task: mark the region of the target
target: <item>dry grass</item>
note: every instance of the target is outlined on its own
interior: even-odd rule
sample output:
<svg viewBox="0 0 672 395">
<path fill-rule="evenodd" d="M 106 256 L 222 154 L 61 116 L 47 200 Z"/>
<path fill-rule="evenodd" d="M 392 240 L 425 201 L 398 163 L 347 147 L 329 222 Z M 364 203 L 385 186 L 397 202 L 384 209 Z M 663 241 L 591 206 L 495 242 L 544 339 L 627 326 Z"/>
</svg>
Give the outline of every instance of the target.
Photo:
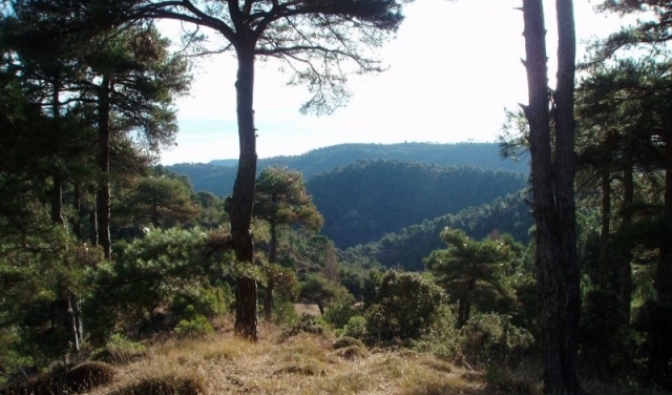
<svg viewBox="0 0 672 395">
<path fill-rule="evenodd" d="M 145 358 L 117 368 L 118 372 L 112 384 L 89 392 L 90 395 L 128 394 L 137 392 L 149 383 L 164 382 L 166 377 L 178 377 L 203 386 L 198 392 L 204 395 L 229 394 L 260 394 L 336 395 L 359 394 L 382 395 L 395 394 L 404 395 L 465 393 L 484 394 L 484 382 L 470 382 L 460 379 L 463 370 L 426 354 L 380 351 L 370 352 L 360 345 L 355 345 L 334 349 L 334 337 L 330 335 L 316 335 L 303 333 L 280 342 L 281 330 L 268 324 L 262 324 L 259 328 L 260 340 L 255 344 L 235 338 L 229 331 L 208 338 L 169 342 L 149 347 Z M 157 384 L 152 387 L 168 393 Z"/>
<path fill-rule="evenodd" d="M 166 395 L 181 394 L 185 395 L 254 394 L 283 395 L 287 394 L 308 395 L 347 395 L 351 394 L 374 395 L 492 395 L 508 393 L 526 395 L 536 395 L 540 386 L 530 375 L 514 371 L 515 377 L 495 377 L 498 381 L 494 386 L 492 375 L 459 367 L 428 354 L 409 351 L 367 350 L 355 342 L 344 341 L 334 349 L 335 338 L 330 335 L 299 334 L 280 342 L 282 330 L 269 324 L 261 324 L 259 328 L 260 340 L 254 344 L 234 337 L 230 331 L 224 331 L 208 338 L 166 342 L 148 347 L 144 358 L 115 368 L 116 374 L 113 383 L 87 391 L 89 395 L 127 395 L 144 394 Z"/>
</svg>

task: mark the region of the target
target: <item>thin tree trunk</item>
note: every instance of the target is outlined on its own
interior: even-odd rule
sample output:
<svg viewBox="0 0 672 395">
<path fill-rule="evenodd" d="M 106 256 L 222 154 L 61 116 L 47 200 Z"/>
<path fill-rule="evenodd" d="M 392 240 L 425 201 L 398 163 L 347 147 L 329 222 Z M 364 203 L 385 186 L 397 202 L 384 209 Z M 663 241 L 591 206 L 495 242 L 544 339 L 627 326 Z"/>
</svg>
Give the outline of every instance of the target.
<svg viewBox="0 0 672 395">
<path fill-rule="evenodd" d="M 631 312 L 631 305 L 633 285 L 631 261 L 633 255 L 631 242 L 623 238 L 619 244 L 620 253 L 619 259 L 620 292 L 623 315 L 625 323 L 630 324 Z M 620 226 L 621 234 L 632 226 L 632 206 L 634 202 L 634 183 L 632 157 L 631 153 L 627 153 L 628 157 L 623 176 L 623 212 Z"/>
<path fill-rule="evenodd" d="M 273 273 L 273 269 L 268 269 L 268 280 L 265 292 L 263 310 L 264 308 L 264 316 L 266 320 L 271 320 L 272 316 L 274 284 Z M 277 227 L 275 221 L 271 219 L 270 223 L 271 243 L 270 242 L 269 264 L 274 265 L 277 261 Z"/>
<path fill-rule="evenodd" d="M 576 254 L 576 227 L 573 183 L 575 168 L 573 103 L 575 44 L 572 0 L 556 0 L 559 35 L 557 88 L 555 94 L 556 111 L 555 162 L 552 158 L 549 105 L 549 90 L 547 84 L 547 61 L 543 4 L 540 0 L 522 0 L 525 25 L 526 61 L 529 95 L 529 105 L 524 108 L 530 129 L 530 149 L 534 202 L 533 211 L 537 226 L 537 260 L 539 267 L 540 298 L 544 308 L 544 393 L 568 395 L 581 393 L 576 366 L 578 338 L 578 323 L 580 315 L 579 272 Z"/>
<path fill-rule="evenodd" d="M 96 199 L 94 198 L 96 194 L 96 189 L 94 185 L 89 186 L 89 192 L 92 199 L 91 206 L 89 209 L 89 239 L 92 246 L 98 246 L 98 227 L 97 212 Z"/>
<path fill-rule="evenodd" d="M 240 152 L 238 169 L 231 202 L 231 211 L 230 215 L 231 229 L 236 257 L 239 261 L 253 264 L 253 242 L 250 229 L 254 199 L 254 193 L 256 173 L 256 130 L 254 124 L 253 99 L 254 77 L 254 46 L 240 45 L 236 48 L 238 61 L 238 67 L 237 80 L 235 85 L 237 94 L 237 112 Z M 253 341 L 257 341 L 257 288 L 255 279 L 242 274 L 237 280 L 236 305 L 236 319 L 234 327 L 236 334 Z"/>
<path fill-rule="evenodd" d="M 75 236 L 78 240 L 82 240 L 82 227 L 81 227 L 83 216 L 82 207 L 81 200 L 82 202 L 81 191 L 81 183 L 78 181 L 73 184 L 74 188 L 73 207 L 76 213 L 75 218 L 73 222 L 73 232 Z"/>
<path fill-rule="evenodd" d="M 600 252 L 599 271 L 598 283 L 599 289 L 604 290 L 608 289 L 608 283 L 611 259 L 610 258 L 610 243 L 609 239 L 610 235 L 610 217 L 611 209 L 610 178 L 610 171 L 606 164 L 604 169 L 602 169 L 601 180 L 602 197 L 601 218 Z"/>
<path fill-rule="evenodd" d="M 65 226 L 65 223 L 63 215 L 63 197 L 62 193 L 63 189 L 63 170 L 57 160 L 55 161 L 52 175 L 53 185 L 51 201 L 51 216 L 52 222 L 60 225 Z M 60 70 L 57 69 L 54 75 L 52 97 L 52 118 L 54 126 L 54 130 L 58 132 L 60 125 L 60 89 L 61 85 L 60 74 Z"/>
<path fill-rule="evenodd" d="M 97 200 L 98 241 L 103 249 L 104 255 L 108 261 L 111 257 L 110 216 L 110 182 L 109 180 L 110 162 L 110 90 L 111 84 L 109 76 L 105 75 L 99 88 L 98 107 L 98 158 L 99 180 Z"/>
</svg>

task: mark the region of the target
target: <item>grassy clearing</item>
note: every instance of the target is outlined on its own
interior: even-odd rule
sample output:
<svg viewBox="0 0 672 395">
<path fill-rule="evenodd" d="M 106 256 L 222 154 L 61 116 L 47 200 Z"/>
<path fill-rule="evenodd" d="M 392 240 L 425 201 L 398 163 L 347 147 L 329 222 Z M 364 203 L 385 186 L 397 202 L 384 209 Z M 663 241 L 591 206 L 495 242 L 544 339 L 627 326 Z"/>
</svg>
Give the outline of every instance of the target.
<svg viewBox="0 0 672 395">
<path fill-rule="evenodd" d="M 355 339 L 337 340 L 330 334 L 319 335 L 302 333 L 286 338 L 279 327 L 263 324 L 259 328 L 260 341 L 253 344 L 234 337 L 229 330 L 205 338 L 169 341 L 147 347 L 140 359 L 117 364 L 113 382 L 87 391 L 88 395 L 177 395 L 261 394 L 334 395 L 362 394 L 367 395 L 491 395 L 502 394 L 541 395 L 539 368 L 534 366 L 505 369 L 493 367 L 483 370 L 475 370 L 455 365 L 429 354 L 407 350 L 374 349 L 369 351 Z M 589 394 L 645 394 L 637 391 L 619 391 L 600 383 L 585 383 Z"/>
</svg>

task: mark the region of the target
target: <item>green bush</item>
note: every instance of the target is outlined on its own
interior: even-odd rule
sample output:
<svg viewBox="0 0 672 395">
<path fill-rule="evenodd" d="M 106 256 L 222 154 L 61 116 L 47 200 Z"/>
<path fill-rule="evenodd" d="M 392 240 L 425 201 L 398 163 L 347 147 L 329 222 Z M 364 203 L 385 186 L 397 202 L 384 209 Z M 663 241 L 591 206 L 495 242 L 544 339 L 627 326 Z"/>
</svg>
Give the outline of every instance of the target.
<svg viewBox="0 0 672 395">
<path fill-rule="evenodd" d="M 353 316 L 357 315 L 357 309 L 355 306 L 355 299 L 353 295 L 348 294 L 337 302 L 332 305 L 325 313 L 323 317 L 325 321 L 329 323 L 336 328 L 343 328 Z"/>
<path fill-rule="evenodd" d="M 512 316 L 502 314 L 488 313 L 471 317 L 460 330 L 463 353 L 471 359 L 482 362 L 491 361 L 507 362 L 520 357 L 534 344 L 534 338 L 527 330 L 517 327 L 511 323 Z"/>
<path fill-rule="evenodd" d="M 182 338 L 185 337 L 199 337 L 214 333 L 214 329 L 206 317 L 201 315 L 196 314 L 192 319 L 188 320 L 181 320 L 177 325 L 174 331 L 175 335 Z"/>
<path fill-rule="evenodd" d="M 382 278 L 380 285 L 377 290 L 374 304 L 367 310 L 365 317 L 368 323 L 367 328 L 372 340 L 385 342 L 397 339 L 403 340 L 418 339 L 429 331 L 438 316 L 440 308 L 444 303 L 444 294 L 441 288 L 415 273 L 388 271 Z"/>
<path fill-rule="evenodd" d="M 346 324 L 344 325 L 342 335 L 347 336 L 358 339 L 365 339 L 368 333 L 367 328 L 368 324 L 366 318 L 359 316 L 355 316 L 350 318 Z"/>
<path fill-rule="evenodd" d="M 296 312 L 294 305 L 291 301 L 284 300 L 276 298 L 273 304 L 272 313 L 272 319 L 275 324 L 281 325 L 283 324 L 288 325 L 292 325 L 298 322 L 299 318 Z"/>
<path fill-rule="evenodd" d="M 177 319 L 191 319 L 196 314 L 205 316 L 210 318 L 225 312 L 227 308 L 227 301 L 228 297 L 221 288 L 209 287 L 207 288 L 198 288 L 192 289 L 187 292 L 182 292 L 174 296 L 170 309 Z"/>
</svg>

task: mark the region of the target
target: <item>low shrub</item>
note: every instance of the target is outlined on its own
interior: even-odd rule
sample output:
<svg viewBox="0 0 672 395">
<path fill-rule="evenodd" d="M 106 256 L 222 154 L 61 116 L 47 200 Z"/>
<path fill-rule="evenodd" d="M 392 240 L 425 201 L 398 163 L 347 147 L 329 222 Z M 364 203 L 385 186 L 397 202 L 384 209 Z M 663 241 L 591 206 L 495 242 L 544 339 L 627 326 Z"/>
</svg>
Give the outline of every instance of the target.
<svg viewBox="0 0 672 395">
<path fill-rule="evenodd" d="M 191 337 L 200 337 L 208 335 L 214 333 L 214 329 L 206 317 L 196 314 L 192 319 L 188 320 L 181 320 L 177 325 L 174 330 L 174 334 L 180 338 Z"/>
<path fill-rule="evenodd" d="M 113 392 L 107 395 L 207 395 L 207 391 L 206 387 L 201 379 L 193 376 L 176 377 L 172 376 L 165 376 L 161 377 L 154 377 L 148 378 L 132 383 L 125 387 Z"/>
</svg>

